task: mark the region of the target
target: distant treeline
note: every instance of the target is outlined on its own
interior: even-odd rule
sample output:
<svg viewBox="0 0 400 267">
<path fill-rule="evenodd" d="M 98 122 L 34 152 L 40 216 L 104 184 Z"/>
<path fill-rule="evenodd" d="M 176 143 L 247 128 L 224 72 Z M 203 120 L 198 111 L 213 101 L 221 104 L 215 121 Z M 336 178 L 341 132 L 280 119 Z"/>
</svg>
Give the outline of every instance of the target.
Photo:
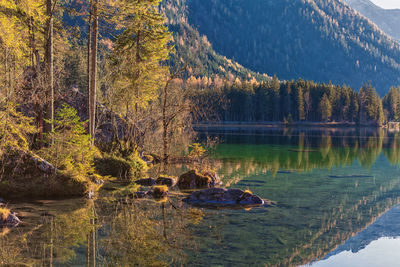
<svg viewBox="0 0 400 267">
<path fill-rule="evenodd" d="M 285 122 L 289 123 L 302 121 L 313 122 L 350 122 L 374 125 L 382 125 L 388 121 L 400 121 L 400 88 L 392 88 L 382 100 L 370 84 L 366 84 L 357 92 L 353 89 L 345 85 L 341 86 L 302 80 L 281 82 L 275 77 L 270 81 L 258 83 L 235 81 L 231 83 L 226 83 L 222 86 L 209 89 L 202 89 L 197 96 L 199 105 L 207 105 L 203 108 L 212 107 L 213 115 L 201 120 L 252 122 Z"/>
</svg>

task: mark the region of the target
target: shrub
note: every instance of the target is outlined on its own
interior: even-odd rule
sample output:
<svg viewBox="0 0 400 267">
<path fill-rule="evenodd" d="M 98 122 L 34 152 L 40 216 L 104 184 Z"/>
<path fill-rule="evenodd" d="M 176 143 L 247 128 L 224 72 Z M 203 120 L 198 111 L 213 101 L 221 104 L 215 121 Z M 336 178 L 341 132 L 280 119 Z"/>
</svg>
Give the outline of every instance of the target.
<svg viewBox="0 0 400 267">
<path fill-rule="evenodd" d="M 133 153 L 133 154 L 126 158 L 113 154 L 104 155 L 102 158 L 95 158 L 95 165 L 96 171 L 100 174 L 104 176 L 112 176 L 124 180 L 134 180 L 139 179 L 145 176 L 147 169 L 147 164 L 139 157 L 137 153 Z"/>
</svg>

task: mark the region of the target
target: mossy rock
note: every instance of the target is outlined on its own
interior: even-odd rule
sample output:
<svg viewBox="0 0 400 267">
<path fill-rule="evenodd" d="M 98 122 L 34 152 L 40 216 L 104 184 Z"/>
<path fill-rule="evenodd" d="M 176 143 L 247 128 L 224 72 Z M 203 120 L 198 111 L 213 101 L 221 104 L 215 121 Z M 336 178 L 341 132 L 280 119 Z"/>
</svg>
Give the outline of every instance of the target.
<svg viewBox="0 0 400 267">
<path fill-rule="evenodd" d="M 130 181 L 136 179 L 142 178 L 146 173 L 148 167 L 145 161 L 144 161 L 136 155 L 134 155 L 126 159 L 122 157 L 114 155 L 106 155 L 101 158 L 96 158 L 94 162 L 96 171 L 101 175 L 106 176 L 110 176 L 115 177 L 121 180 Z"/>
<path fill-rule="evenodd" d="M 181 189 L 188 189 L 205 188 L 210 187 L 212 181 L 211 177 L 199 173 L 195 170 L 191 170 L 179 176 L 178 183 L 177 181 L 177 186 Z"/>
<path fill-rule="evenodd" d="M 56 170 L 50 163 L 31 153 L 21 151 L 7 156 L 6 160 L 2 162 L 4 169 L 3 178 L 0 183 L 0 191 L 3 197 L 12 198 L 27 198 L 25 197 L 36 198 L 68 197 L 75 196 L 85 196 L 89 191 L 96 192 L 99 186 L 90 181 L 89 177 L 74 173 Z"/>
<path fill-rule="evenodd" d="M 164 185 L 155 185 L 157 186 L 153 186 L 152 193 L 154 198 L 158 198 L 158 199 L 166 197 L 168 194 L 169 193 L 168 186 Z"/>
</svg>

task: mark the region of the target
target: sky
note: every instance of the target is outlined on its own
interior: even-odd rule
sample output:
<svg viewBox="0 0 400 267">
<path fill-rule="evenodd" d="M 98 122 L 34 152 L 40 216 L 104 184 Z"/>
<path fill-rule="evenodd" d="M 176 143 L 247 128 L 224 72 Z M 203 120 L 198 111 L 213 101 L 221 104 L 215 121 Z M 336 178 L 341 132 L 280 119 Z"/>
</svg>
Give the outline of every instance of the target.
<svg viewBox="0 0 400 267">
<path fill-rule="evenodd" d="M 400 1 L 398 0 L 370 0 L 373 2 L 377 5 L 383 8 L 388 9 L 392 9 L 396 8 L 400 9 Z"/>
</svg>

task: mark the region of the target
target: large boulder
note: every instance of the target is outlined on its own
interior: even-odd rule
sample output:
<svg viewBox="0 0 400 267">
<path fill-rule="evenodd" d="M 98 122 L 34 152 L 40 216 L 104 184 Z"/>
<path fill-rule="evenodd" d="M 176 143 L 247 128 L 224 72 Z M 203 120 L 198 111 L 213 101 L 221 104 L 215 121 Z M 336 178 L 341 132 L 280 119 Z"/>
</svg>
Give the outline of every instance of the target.
<svg viewBox="0 0 400 267">
<path fill-rule="evenodd" d="M 240 189 L 234 189 L 212 188 L 208 188 L 210 189 L 205 189 L 191 193 L 187 198 L 182 200 L 190 204 L 206 205 L 229 206 L 241 206 L 239 205 L 248 206 L 256 206 L 264 204 L 264 200 L 248 191 L 244 191 Z"/>
<path fill-rule="evenodd" d="M 180 189 L 188 189 L 207 188 L 214 187 L 218 185 L 221 185 L 222 183 L 220 179 L 215 173 L 209 172 L 199 173 L 195 170 L 191 170 L 179 176 L 179 178 L 177 184 Z"/>
<path fill-rule="evenodd" d="M 95 184 L 88 178 L 78 173 L 56 169 L 53 165 L 31 152 L 19 150 L 8 154 L 4 157 L 4 161 L 0 164 L 3 170 L 3 177 L 0 186 L 0 192 L 2 196 L 9 199 L 24 198 L 43 198 L 64 197 L 83 196 L 91 190 L 96 191 L 100 186 Z"/>
</svg>

